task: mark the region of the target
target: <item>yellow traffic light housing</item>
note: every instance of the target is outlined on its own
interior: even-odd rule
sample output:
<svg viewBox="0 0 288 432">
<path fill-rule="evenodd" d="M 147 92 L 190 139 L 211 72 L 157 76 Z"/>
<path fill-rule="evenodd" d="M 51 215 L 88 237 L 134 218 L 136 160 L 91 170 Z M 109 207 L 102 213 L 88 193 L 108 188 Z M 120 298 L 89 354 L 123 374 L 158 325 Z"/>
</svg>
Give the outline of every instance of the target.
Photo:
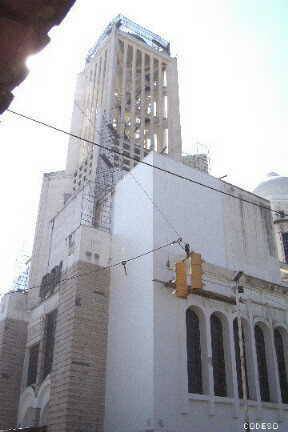
<svg viewBox="0 0 288 432">
<path fill-rule="evenodd" d="M 180 298 L 187 298 L 189 292 L 188 291 L 188 287 L 186 273 L 186 265 L 185 261 L 181 261 L 176 263 L 176 296 Z"/>
<path fill-rule="evenodd" d="M 202 279 L 203 273 L 202 266 L 204 261 L 202 259 L 201 254 L 193 252 L 186 258 L 182 261 L 176 262 L 176 297 L 186 299 L 191 289 L 203 289 L 203 283 Z M 189 275 L 189 286 L 187 281 Z M 190 283 L 190 276 L 191 278 L 191 286 Z"/>
<path fill-rule="evenodd" d="M 202 277 L 203 273 L 202 267 L 203 261 L 201 255 L 201 254 L 193 252 L 191 254 L 191 277 L 192 289 L 202 289 L 203 287 Z"/>
</svg>

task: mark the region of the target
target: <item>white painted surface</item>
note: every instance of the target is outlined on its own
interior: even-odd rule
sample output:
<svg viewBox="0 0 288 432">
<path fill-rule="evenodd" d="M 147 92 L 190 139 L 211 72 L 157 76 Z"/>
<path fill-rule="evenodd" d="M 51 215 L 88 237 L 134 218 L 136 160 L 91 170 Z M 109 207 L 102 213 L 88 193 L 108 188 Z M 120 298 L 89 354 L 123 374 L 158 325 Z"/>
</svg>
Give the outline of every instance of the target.
<svg viewBox="0 0 288 432">
<path fill-rule="evenodd" d="M 270 255 L 264 218 L 258 207 L 241 201 L 168 174 L 154 170 L 154 199 L 163 212 L 183 238 L 185 243 L 189 243 L 192 249 L 202 254 L 204 259 L 213 264 L 232 269 L 245 271 L 249 274 L 276 282 L 280 280 L 278 263 L 276 257 Z M 162 156 L 154 153 L 152 163 L 213 188 L 218 189 L 264 206 L 269 207 L 269 202 L 250 193 L 223 182 L 209 175 Z M 155 244 L 163 243 L 175 234 L 155 209 L 154 220 Z M 270 220 L 268 236 L 272 237 L 272 220 Z M 147 176 L 151 175 L 151 168 L 146 167 Z M 134 172 L 137 177 L 137 167 Z"/>
<path fill-rule="evenodd" d="M 106 384 L 107 382 L 105 426 L 106 432 L 122 431 L 124 432 L 149 429 L 152 424 L 154 406 L 153 401 L 153 285 L 152 281 L 153 273 L 153 258 L 151 254 L 140 260 L 127 263 L 127 276 L 122 267 L 113 270 L 111 274 L 111 287 L 109 313 L 108 346 Z M 113 262 L 134 256 L 153 247 L 153 231 L 147 221 L 150 216 L 150 208 L 143 206 L 143 198 L 141 194 L 135 192 L 135 184 L 128 174 L 117 187 L 114 203 L 113 214 L 113 241 L 112 250 Z M 143 168 L 139 167 L 138 174 L 140 178 L 144 172 Z M 150 178 L 148 189 L 152 192 L 152 183 Z"/>
<path fill-rule="evenodd" d="M 174 278 L 174 273 L 166 268 L 168 258 L 172 263 L 176 258 L 184 257 L 184 251 L 178 246 L 172 246 L 128 264 L 126 277 L 123 268 L 113 271 L 111 280 L 108 343 L 105 432 L 138 432 L 148 430 L 171 432 L 242 431 L 243 412 L 238 398 L 233 335 L 233 320 L 236 315 L 235 306 L 226 303 L 190 295 L 187 300 L 178 299 L 159 283 L 150 284 L 153 279 L 168 281 Z M 272 225 L 255 205 L 246 203 L 240 208 L 239 201 L 167 174 L 139 165 L 131 172 L 161 210 L 162 216 L 140 189 L 132 175 L 128 174 L 117 186 L 114 198 L 112 255 L 114 261 L 137 255 L 145 250 L 155 248 L 178 237 L 178 233 L 191 245 L 191 249 L 201 253 L 205 261 L 217 266 L 230 269 L 230 279 L 223 283 L 218 272 L 206 282 L 206 288 L 219 293 L 234 296 L 232 278 L 234 270 L 241 270 L 257 277 L 275 282 L 279 281 L 279 268 L 271 240 Z M 242 305 L 242 313 L 249 324 L 249 333 L 253 342 L 255 320 L 260 319 L 269 329 L 269 335 L 277 324 L 286 328 L 287 297 L 281 292 L 274 292 L 262 287 L 259 279 L 259 288 L 245 286 L 245 297 L 249 305 Z M 203 317 L 203 323 L 205 344 L 202 348 L 204 359 L 204 395 L 189 395 L 187 391 L 186 340 L 186 309 L 192 305 L 197 306 Z M 277 391 L 277 367 L 274 356 L 269 354 L 269 375 L 271 379 L 273 402 L 264 404 L 259 399 L 259 387 L 254 347 L 251 353 L 251 390 L 256 400 L 249 402 L 250 421 L 282 421 L 280 431 L 288 430 L 287 409 L 279 405 L 279 387 Z M 210 315 L 214 312 L 220 313 L 225 321 L 225 352 L 227 368 L 228 398 L 215 397 L 213 393 L 213 373 L 211 361 Z M 213 187 L 228 191 L 260 204 L 267 206 L 267 201 L 218 180 L 160 155 L 154 154 L 147 157 L 147 161 Z M 163 221 L 163 213 L 169 222 Z M 269 348 L 274 346 L 270 338 Z"/>
<path fill-rule="evenodd" d="M 67 203 L 50 223 L 50 245 L 49 262 L 47 272 L 62 261 L 63 263 L 62 271 L 66 271 L 74 264 L 79 261 L 89 262 L 103 266 L 107 266 L 110 256 L 110 234 L 106 232 L 89 225 L 81 225 L 82 212 L 92 213 L 93 209 L 93 203 L 86 203 L 92 208 L 88 209 L 83 205 L 84 196 L 89 192 L 85 189 L 73 195 Z M 69 236 L 71 235 L 73 246 L 69 248 Z"/>
</svg>

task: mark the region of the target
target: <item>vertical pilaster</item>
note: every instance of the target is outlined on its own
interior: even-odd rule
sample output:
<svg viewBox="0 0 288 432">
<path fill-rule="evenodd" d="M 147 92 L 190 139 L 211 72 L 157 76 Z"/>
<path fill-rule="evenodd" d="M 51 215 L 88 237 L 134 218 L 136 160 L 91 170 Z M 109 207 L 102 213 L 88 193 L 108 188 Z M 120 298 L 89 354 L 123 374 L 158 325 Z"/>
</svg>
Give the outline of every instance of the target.
<svg viewBox="0 0 288 432">
<path fill-rule="evenodd" d="M 124 148 L 123 147 L 124 136 L 125 124 L 125 119 L 126 99 L 126 90 L 127 70 L 127 61 L 128 45 L 126 41 L 124 41 L 124 45 L 123 66 L 123 79 L 122 83 L 121 100 L 121 104 L 120 125 L 120 149 Z"/>
<path fill-rule="evenodd" d="M 103 67 L 102 68 L 101 85 L 101 110 L 103 113 L 103 106 L 105 87 L 105 83 L 107 64 L 107 49 L 105 49 L 102 56 L 102 63 Z"/>
<path fill-rule="evenodd" d="M 103 64 L 102 63 L 102 55 L 99 55 L 98 61 L 98 65 L 97 82 L 97 91 L 96 104 L 97 118 L 100 109 L 101 95 L 101 80 Z"/>
<path fill-rule="evenodd" d="M 98 102 L 98 116 L 96 126 L 97 132 L 98 130 L 98 135 L 96 138 L 100 141 L 102 145 L 105 145 L 105 142 L 102 142 L 103 138 L 103 113 L 102 106 L 103 98 L 104 78 L 105 58 L 105 50 L 103 53 L 103 50 L 100 59 L 101 71 L 100 75 L 99 84 L 98 95 L 99 93 Z"/>
<path fill-rule="evenodd" d="M 163 148 L 163 96 L 163 80 L 162 67 L 162 63 L 160 59 L 159 61 L 158 76 L 158 100 L 157 107 L 158 127 L 158 147 L 157 152 L 161 152 Z"/>
<path fill-rule="evenodd" d="M 88 103 L 87 105 L 86 114 L 88 122 L 89 131 L 88 138 L 91 139 L 93 138 L 93 127 L 92 116 L 93 98 L 94 88 L 93 84 L 94 66 L 92 62 L 89 67 L 89 85 L 88 83 L 89 89 Z"/>
<path fill-rule="evenodd" d="M 205 324 L 206 332 L 207 349 L 208 367 L 208 383 L 209 401 L 209 415 L 214 415 L 215 413 L 215 405 L 214 384 L 213 370 L 212 357 L 212 347 L 211 332 L 210 317 L 210 313 L 205 313 L 205 317 L 206 325 Z"/>
<path fill-rule="evenodd" d="M 150 100 L 151 104 L 150 123 L 150 131 L 151 147 L 154 151 L 155 150 L 154 145 L 155 145 L 154 140 L 154 58 L 151 54 L 150 59 Z"/>
<path fill-rule="evenodd" d="M 107 84 L 106 97 L 104 109 L 110 114 L 113 108 L 113 104 L 115 85 L 116 66 L 117 54 L 117 35 L 115 26 L 114 24 L 111 36 L 109 49 L 109 53 L 108 57 L 109 61 L 107 64 Z"/>
<path fill-rule="evenodd" d="M 93 118 L 94 126 L 94 132 L 93 139 L 97 141 L 97 135 L 98 127 L 97 129 L 98 111 L 98 105 L 99 89 L 99 85 L 100 65 L 100 59 L 98 58 L 94 61 L 96 61 L 95 82 L 94 103 L 94 120 Z"/>
<path fill-rule="evenodd" d="M 136 85 L 136 49 L 135 45 L 133 45 L 132 64 L 132 81 L 131 102 L 131 137 L 132 145 L 134 145 L 135 141 L 135 109 L 136 99 L 135 95 Z"/>
<path fill-rule="evenodd" d="M 181 141 L 181 129 L 180 122 L 179 101 L 178 79 L 177 66 L 177 59 L 171 59 L 171 62 L 167 63 L 167 84 L 168 106 L 168 152 L 170 156 L 177 160 L 181 159 L 182 144 Z"/>
<path fill-rule="evenodd" d="M 261 399 L 259 381 L 258 365 L 255 341 L 254 322 L 250 303 L 248 306 L 249 321 L 248 326 L 249 338 L 251 342 L 251 352 L 252 362 L 251 362 L 253 367 L 251 375 L 253 378 L 254 397 L 257 402 L 257 418 L 260 418 L 261 414 Z"/>
<path fill-rule="evenodd" d="M 140 138 L 140 142 L 142 143 L 140 151 L 140 155 L 141 159 L 143 158 L 144 154 L 143 148 L 144 138 L 145 118 L 145 54 L 142 50 L 141 55 L 141 113 L 140 115 L 141 119 Z"/>
<path fill-rule="evenodd" d="M 272 401 L 281 404 L 282 400 L 279 377 L 277 359 L 275 345 L 273 327 L 272 320 L 269 320 L 269 326 L 267 330 L 267 336 L 268 344 L 266 344 L 267 348 L 267 357 L 269 372 L 269 386 L 271 390 Z"/>
<path fill-rule="evenodd" d="M 91 119 L 92 117 L 93 131 L 92 140 L 95 141 L 96 133 L 96 106 L 97 86 L 97 78 L 98 66 L 98 62 L 96 61 L 94 61 L 94 66 L 93 85 L 93 91 L 92 106 Z"/>
<path fill-rule="evenodd" d="M 236 366 L 235 349 L 235 344 L 233 326 L 233 317 L 229 316 L 228 324 L 229 330 L 229 339 L 228 337 L 230 356 L 231 356 L 230 371 L 231 386 L 232 394 L 229 396 L 234 398 L 234 413 L 235 417 L 239 417 L 239 406 L 240 408 L 239 399 L 238 385 L 237 374 Z"/>
</svg>

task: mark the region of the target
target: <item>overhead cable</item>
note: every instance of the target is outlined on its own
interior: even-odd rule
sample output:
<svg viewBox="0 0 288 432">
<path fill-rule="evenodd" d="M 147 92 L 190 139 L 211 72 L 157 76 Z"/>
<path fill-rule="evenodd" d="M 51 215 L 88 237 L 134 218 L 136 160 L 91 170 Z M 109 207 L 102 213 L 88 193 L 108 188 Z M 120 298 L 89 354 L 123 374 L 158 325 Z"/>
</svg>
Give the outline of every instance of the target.
<svg viewBox="0 0 288 432">
<path fill-rule="evenodd" d="M 89 144 L 94 145 L 105 150 L 118 155 L 123 156 L 128 159 L 135 161 L 138 163 L 168 174 L 202 187 L 220 194 L 231 197 L 238 200 L 270 212 L 276 214 L 281 217 L 287 217 L 288 219 L 288 214 L 287 214 L 280 210 L 275 210 L 268 207 L 242 197 L 237 196 L 232 193 L 219 189 L 215 187 L 190 178 L 178 173 L 169 170 L 153 164 L 144 160 L 140 160 L 136 157 L 129 155 L 127 155 L 113 148 L 113 149 L 86 138 L 82 137 L 50 124 L 43 121 L 38 120 L 30 116 L 14 111 L 8 108 L 7 111 L 19 117 L 21 117 L 31 121 L 37 124 L 44 126 L 53 130 L 83 141 Z"/>
<path fill-rule="evenodd" d="M 108 270 L 110 270 L 119 266 L 123 265 L 125 262 L 125 265 L 130 262 L 137 260 L 152 253 L 156 252 L 160 250 L 173 245 L 178 244 L 182 241 L 181 237 L 177 238 L 177 239 L 157 247 L 143 252 L 138 255 L 134 256 L 130 258 L 122 259 L 116 263 L 83 273 L 77 273 L 71 276 L 59 280 L 59 284 L 72 280 L 82 277 L 97 273 L 101 271 Z M 28 290 L 32 289 L 41 288 L 41 285 L 35 285 L 29 287 Z"/>
</svg>

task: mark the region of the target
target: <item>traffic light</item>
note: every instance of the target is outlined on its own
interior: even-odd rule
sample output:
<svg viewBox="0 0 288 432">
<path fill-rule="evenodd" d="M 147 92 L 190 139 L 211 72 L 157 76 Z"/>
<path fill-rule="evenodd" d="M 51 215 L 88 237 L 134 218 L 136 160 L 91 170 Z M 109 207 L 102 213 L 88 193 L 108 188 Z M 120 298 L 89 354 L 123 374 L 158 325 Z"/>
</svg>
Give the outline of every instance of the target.
<svg viewBox="0 0 288 432">
<path fill-rule="evenodd" d="M 176 297 L 184 299 L 188 297 L 189 292 L 189 288 L 196 289 L 203 289 L 203 282 L 202 280 L 203 272 L 202 268 L 203 262 L 201 254 L 193 252 L 188 256 L 189 257 L 176 263 Z M 188 275 L 191 276 L 191 286 L 188 285 L 187 278 Z M 190 276 L 189 278 L 189 285 L 190 283 Z"/>
<path fill-rule="evenodd" d="M 185 261 L 181 261 L 176 263 L 176 296 L 180 298 L 187 298 L 188 294 L 188 288 L 186 272 L 186 265 Z"/>
<path fill-rule="evenodd" d="M 192 289 L 202 289 L 203 287 L 202 277 L 203 273 L 202 266 L 203 262 L 202 259 L 201 254 L 193 252 L 191 254 L 191 277 Z"/>
</svg>

